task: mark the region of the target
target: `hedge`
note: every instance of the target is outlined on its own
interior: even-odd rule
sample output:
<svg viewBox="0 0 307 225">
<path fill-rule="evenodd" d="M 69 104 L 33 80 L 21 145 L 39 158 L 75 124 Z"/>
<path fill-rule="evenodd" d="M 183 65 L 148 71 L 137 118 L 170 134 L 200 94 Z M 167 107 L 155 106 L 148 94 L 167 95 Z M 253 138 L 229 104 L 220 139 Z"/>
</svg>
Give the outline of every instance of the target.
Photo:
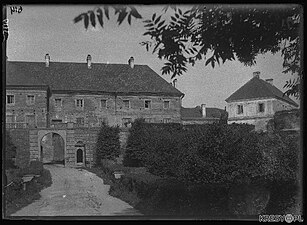
<svg viewBox="0 0 307 225">
<path fill-rule="evenodd" d="M 120 155 L 120 150 L 119 131 L 119 127 L 111 127 L 103 123 L 101 126 L 97 139 L 96 146 L 96 163 L 97 167 L 102 165 L 102 160 L 104 159 L 113 160 Z"/>
<path fill-rule="evenodd" d="M 253 126 L 245 124 L 212 124 L 192 126 L 183 126 L 179 124 L 148 124 L 141 120 L 136 120 L 132 125 L 128 138 L 126 155 L 124 157 L 124 166 L 145 166 L 150 173 L 161 177 L 167 179 L 172 177 L 189 186 L 200 185 L 216 185 L 222 187 L 229 188 L 235 185 L 250 185 L 262 183 L 268 187 L 273 191 L 277 188 L 279 183 L 293 184 L 296 185 L 296 177 L 298 169 L 298 159 L 299 143 L 298 136 L 292 136 L 277 132 L 273 133 L 257 133 L 253 131 Z M 281 198 L 273 197 L 275 202 L 270 201 L 269 205 L 274 205 L 281 204 L 279 208 L 285 211 L 288 206 Z M 288 194 L 286 199 L 291 202 L 297 192 L 292 192 L 292 194 Z M 222 193 L 215 193 L 218 195 Z M 289 188 L 285 187 L 284 190 Z"/>
</svg>

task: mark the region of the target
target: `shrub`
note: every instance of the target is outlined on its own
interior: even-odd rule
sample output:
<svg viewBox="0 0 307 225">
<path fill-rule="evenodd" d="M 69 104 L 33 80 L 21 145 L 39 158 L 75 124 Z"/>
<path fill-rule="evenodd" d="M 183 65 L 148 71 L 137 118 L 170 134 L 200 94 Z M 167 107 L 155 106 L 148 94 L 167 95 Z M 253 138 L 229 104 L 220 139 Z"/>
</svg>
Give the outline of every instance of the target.
<svg viewBox="0 0 307 225">
<path fill-rule="evenodd" d="M 13 158 L 16 158 L 16 147 L 13 143 L 10 135 L 9 130 L 6 130 L 5 148 L 5 162 L 6 160 L 5 167 L 8 168 L 16 168 L 15 164 L 13 160 Z"/>
<path fill-rule="evenodd" d="M 100 129 L 97 140 L 96 145 L 96 163 L 97 167 L 102 165 L 102 161 L 100 161 L 104 159 L 113 160 L 119 156 L 120 152 L 119 131 L 119 127 L 111 127 L 103 123 Z"/>
<path fill-rule="evenodd" d="M 22 170 L 21 171 L 21 175 L 30 174 L 41 175 L 44 169 L 43 166 L 43 162 L 39 161 L 30 161 L 30 162 L 29 166 L 25 168 Z"/>
</svg>

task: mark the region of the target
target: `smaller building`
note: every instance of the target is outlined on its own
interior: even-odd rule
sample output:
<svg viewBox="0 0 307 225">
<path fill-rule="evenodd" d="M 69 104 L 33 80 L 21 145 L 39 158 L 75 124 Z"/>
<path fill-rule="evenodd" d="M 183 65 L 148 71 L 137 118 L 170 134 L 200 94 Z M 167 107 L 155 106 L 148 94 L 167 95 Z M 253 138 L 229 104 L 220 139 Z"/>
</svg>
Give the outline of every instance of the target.
<svg viewBox="0 0 307 225">
<path fill-rule="evenodd" d="M 186 108 L 182 107 L 181 110 L 181 120 L 183 125 L 194 124 L 209 124 L 223 122 L 227 123 L 227 120 L 228 114 L 225 110 L 217 108 L 210 108 L 206 107 L 206 104 L 202 104 L 201 106 L 197 106 L 194 108 Z"/>
<path fill-rule="evenodd" d="M 268 79 L 264 80 L 260 79 L 260 72 L 253 72 L 253 78 L 251 79 L 226 99 L 227 105 L 227 111 L 229 115 L 228 123 L 246 123 L 255 125 L 255 130 L 267 130 L 267 125 L 268 121 L 272 119 L 275 113 L 279 111 L 296 109 L 298 106 L 294 101 L 287 96 L 283 95 L 283 92 L 273 85 L 273 79 Z"/>
</svg>

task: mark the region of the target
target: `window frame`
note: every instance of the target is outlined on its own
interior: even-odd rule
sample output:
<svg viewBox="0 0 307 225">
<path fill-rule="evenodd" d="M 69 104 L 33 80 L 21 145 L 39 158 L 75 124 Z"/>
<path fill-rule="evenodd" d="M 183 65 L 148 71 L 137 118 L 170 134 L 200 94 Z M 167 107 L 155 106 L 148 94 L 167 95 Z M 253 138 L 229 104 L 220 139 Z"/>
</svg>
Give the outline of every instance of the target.
<svg viewBox="0 0 307 225">
<path fill-rule="evenodd" d="M 107 99 L 100 99 L 100 108 L 102 109 L 106 109 L 107 107 Z M 103 108 L 102 102 L 104 101 L 105 102 L 105 106 Z"/>
<path fill-rule="evenodd" d="M 13 94 L 7 94 L 6 97 L 6 104 L 9 105 L 15 105 L 15 95 Z M 9 101 L 9 97 L 12 97 L 13 98 L 13 102 L 11 103 L 7 102 Z"/>
<path fill-rule="evenodd" d="M 79 99 L 75 99 L 75 105 L 77 109 L 83 110 L 84 108 L 84 99 L 82 98 L 77 98 Z M 82 102 L 82 106 L 78 106 L 78 101 L 81 101 Z"/>
<path fill-rule="evenodd" d="M 125 109 L 130 109 L 130 100 L 126 99 L 123 100 L 123 105 Z M 128 106 L 127 108 L 125 102 L 128 102 Z"/>
<path fill-rule="evenodd" d="M 29 94 L 28 93 L 26 101 L 27 105 L 34 105 L 35 103 L 35 95 Z M 33 102 L 31 102 L 29 97 L 33 97 Z"/>
<path fill-rule="evenodd" d="M 16 115 L 12 114 L 6 114 L 6 119 L 5 117 L 6 121 L 5 119 L 6 123 L 16 123 Z M 7 122 L 7 118 L 10 117 L 12 117 L 12 122 Z"/>
<path fill-rule="evenodd" d="M 152 103 L 151 105 L 152 101 L 152 100 L 147 99 L 145 100 L 144 101 L 144 108 L 147 109 L 151 109 L 152 107 Z M 146 107 L 146 102 L 149 102 L 150 103 L 149 107 Z"/>
<path fill-rule="evenodd" d="M 264 113 L 265 111 L 265 105 L 262 101 L 261 103 L 258 103 L 258 112 L 260 113 Z M 262 110 L 263 111 L 260 110 L 261 108 Z M 261 107 L 262 105 L 262 109 Z"/>
<path fill-rule="evenodd" d="M 83 125 L 84 127 L 85 121 L 84 117 L 76 117 L 76 124 L 81 125 Z M 78 119 L 83 119 L 81 120 L 82 122 L 83 123 L 78 123 Z"/>
<path fill-rule="evenodd" d="M 29 127 L 29 123 L 28 122 L 27 117 L 34 117 L 34 127 L 37 127 L 37 121 L 36 114 L 26 114 L 24 115 L 25 119 L 26 120 L 24 120 L 27 126 L 28 127 Z"/>
<path fill-rule="evenodd" d="M 59 108 L 62 107 L 62 98 L 54 98 L 54 104 L 55 108 Z M 57 104 L 57 100 L 60 100 L 60 105 Z"/>
<path fill-rule="evenodd" d="M 163 109 L 169 109 L 170 107 L 170 100 L 163 100 Z M 168 107 L 165 107 L 165 103 L 168 102 Z"/>
<path fill-rule="evenodd" d="M 165 123 L 171 123 L 171 118 L 163 118 L 162 122 Z M 165 121 L 169 121 L 170 122 L 165 122 Z"/>
<path fill-rule="evenodd" d="M 237 107 L 237 114 L 239 115 L 243 114 L 244 110 L 243 109 L 243 104 L 238 104 Z"/>
</svg>

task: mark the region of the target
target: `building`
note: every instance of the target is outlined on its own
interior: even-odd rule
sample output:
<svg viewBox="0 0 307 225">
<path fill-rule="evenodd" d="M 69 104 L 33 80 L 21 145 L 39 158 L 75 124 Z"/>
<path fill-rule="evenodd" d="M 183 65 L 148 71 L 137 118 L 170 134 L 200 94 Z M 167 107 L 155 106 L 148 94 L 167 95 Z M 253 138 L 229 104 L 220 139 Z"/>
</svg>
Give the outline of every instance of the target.
<svg viewBox="0 0 307 225">
<path fill-rule="evenodd" d="M 218 108 L 210 108 L 206 107 L 206 104 L 202 104 L 201 106 L 197 106 L 194 108 L 186 108 L 182 107 L 181 110 L 181 120 L 183 125 L 192 124 L 209 124 L 222 122 L 226 122 L 227 120 L 227 116 L 228 116 L 226 111 Z"/>
<path fill-rule="evenodd" d="M 85 63 L 55 62 L 50 61 L 50 57 L 47 53 L 44 62 L 7 61 L 6 86 L 6 119 L 7 127 L 26 127 L 41 128 L 71 125 L 82 127 L 98 127 L 102 121 L 110 125 L 126 126 L 135 119 L 141 117 L 150 122 L 156 123 L 180 122 L 181 99 L 185 95 L 171 85 L 146 65 L 135 65 L 133 57 L 130 58 L 127 64 L 92 63 L 92 59 L 89 54 Z"/>
<path fill-rule="evenodd" d="M 299 106 L 292 100 L 288 96 L 284 96 L 282 91 L 275 87 L 273 83 L 273 79 L 268 79 L 264 80 L 260 79 L 260 72 L 254 72 L 253 76 L 250 80 L 231 95 L 225 100 L 227 103 L 227 111 L 229 115 L 228 119 L 228 123 L 246 123 L 255 125 L 255 130 L 267 130 L 267 122 L 272 119 L 275 113 L 279 111 L 295 109 Z"/>
</svg>

